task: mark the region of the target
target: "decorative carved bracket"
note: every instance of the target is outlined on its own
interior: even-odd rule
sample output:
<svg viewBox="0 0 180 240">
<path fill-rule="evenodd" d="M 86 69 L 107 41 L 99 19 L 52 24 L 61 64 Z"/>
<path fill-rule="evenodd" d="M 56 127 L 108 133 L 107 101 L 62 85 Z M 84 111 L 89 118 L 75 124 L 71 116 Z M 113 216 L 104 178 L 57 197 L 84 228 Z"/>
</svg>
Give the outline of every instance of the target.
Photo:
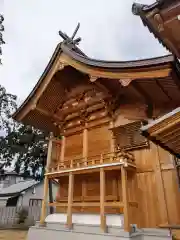
<svg viewBox="0 0 180 240">
<path fill-rule="evenodd" d="M 154 15 L 154 20 L 158 27 L 158 31 L 160 32 L 164 31 L 164 22 L 160 14 L 158 13 Z"/>
<path fill-rule="evenodd" d="M 123 87 L 125 87 L 129 85 L 133 79 L 120 79 L 119 81 Z"/>
<path fill-rule="evenodd" d="M 58 70 L 63 70 L 66 66 L 70 65 L 69 64 L 63 61 L 60 61 L 58 65 Z"/>
<path fill-rule="evenodd" d="M 90 82 L 95 82 L 98 78 L 99 77 L 95 76 L 89 75 L 89 78 Z"/>
</svg>

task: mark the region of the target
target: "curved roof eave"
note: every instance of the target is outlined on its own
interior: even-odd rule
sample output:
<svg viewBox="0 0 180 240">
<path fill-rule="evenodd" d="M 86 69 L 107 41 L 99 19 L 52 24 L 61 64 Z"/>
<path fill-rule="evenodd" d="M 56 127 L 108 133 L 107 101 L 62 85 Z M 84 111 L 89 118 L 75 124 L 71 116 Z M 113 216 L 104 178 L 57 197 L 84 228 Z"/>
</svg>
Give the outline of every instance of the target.
<svg viewBox="0 0 180 240">
<path fill-rule="evenodd" d="M 88 57 L 84 55 L 82 55 L 74 51 L 66 45 L 62 45 L 61 50 L 62 48 L 62 52 L 63 52 L 73 59 L 81 63 L 88 65 L 92 67 L 104 68 L 111 69 L 124 69 L 142 67 L 146 67 L 155 66 L 167 63 L 173 62 L 175 59 L 173 55 L 171 54 L 164 56 L 157 57 L 153 58 L 144 59 L 128 61 L 110 61 L 94 59 Z"/>
<path fill-rule="evenodd" d="M 57 46 L 49 62 L 39 80 L 29 95 L 26 99 L 12 116 L 14 119 L 18 121 L 18 116 L 21 111 L 26 105 L 33 97 L 35 93 L 42 83 L 51 69 L 53 65 L 62 52 L 63 53 L 64 53 L 70 57 L 70 58 L 75 60 L 80 63 L 83 64 L 87 65 L 91 67 L 95 67 L 103 69 L 107 69 L 107 71 L 112 71 L 112 69 L 117 70 L 127 69 L 144 68 L 171 63 L 175 61 L 174 55 L 170 55 L 159 57 L 148 59 L 141 60 L 127 61 L 107 61 L 92 59 L 83 54 L 81 54 L 81 52 L 76 46 L 74 50 L 72 50 L 72 46 L 68 46 L 68 44 L 62 42 L 57 45 Z"/>
</svg>

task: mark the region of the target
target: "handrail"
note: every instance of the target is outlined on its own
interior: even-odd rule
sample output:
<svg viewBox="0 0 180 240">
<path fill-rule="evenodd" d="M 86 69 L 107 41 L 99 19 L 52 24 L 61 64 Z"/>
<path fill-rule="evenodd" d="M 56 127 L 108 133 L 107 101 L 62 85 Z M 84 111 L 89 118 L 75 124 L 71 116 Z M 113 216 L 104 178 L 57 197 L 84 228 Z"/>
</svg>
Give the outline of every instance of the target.
<svg viewBox="0 0 180 240">
<path fill-rule="evenodd" d="M 180 225 L 176 225 L 166 224 L 168 225 L 164 224 L 166 225 L 159 225 L 160 228 L 171 229 L 180 229 Z"/>
<path fill-rule="evenodd" d="M 77 168 L 85 166 L 89 166 L 98 164 L 105 163 L 116 162 L 119 158 L 123 158 L 126 162 L 132 163 L 134 160 L 133 154 L 129 152 L 126 152 L 121 149 L 118 150 L 114 152 L 110 152 L 88 156 L 87 158 L 81 157 L 65 159 L 64 158 L 63 162 L 58 161 L 54 166 L 53 165 L 53 163 L 50 171 L 53 171 L 57 169 L 66 169 Z"/>
</svg>

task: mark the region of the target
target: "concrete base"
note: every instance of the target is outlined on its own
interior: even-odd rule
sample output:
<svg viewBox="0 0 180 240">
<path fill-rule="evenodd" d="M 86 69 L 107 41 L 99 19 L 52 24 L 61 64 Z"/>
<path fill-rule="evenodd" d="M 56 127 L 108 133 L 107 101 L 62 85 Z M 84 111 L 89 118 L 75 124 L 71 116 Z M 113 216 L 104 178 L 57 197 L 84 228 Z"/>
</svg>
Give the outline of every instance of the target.
<svg viewBox="0 0 180 240">
<path fill-rule="evenodd" d="M 126 239 L 126 240 L 130 239 L 137 240 L 169 240 L 173 238 L 171 238 L 168 230 L 154 229 L 140 229 L 133 233 L 129 233 L 125 232 L 122 228 L 118 227 L 110 226 L 107 229 L 107 233 L 102 233 L 99 227 L 99 225 L 89 225 L 73 224 L 73 228 L 72 230 L 68 230 L 64 224 L 58 223 L 47 223 L 44 227 L 39 225 L 39 223 L 38 222 L 35 226 L 30 228 L 28 233 L 28 237 L 27 240 L 41 240 L 39 239 L 47 240 L 51 240 L 49 239 L 56 240 L 62 239 L 71 240 L 93 240 L 107 240 L 121 240 Z"/>
<path fill-rule="evenodd" d="M 100 227 L 100 215 L 98 214 L 77 213 L 73 213 L 72 216 L 72 220 L 73 224 L 86 225 L 99 225 Z M 124 216 L 121 214 L 106 214 L 106 222 L 107 226 L 123 227 L 124 223 Z M 67 219 L 67 214 L 61 213 L 53 213 L 55 214 L 48 215 L 45 220 L 46 223 L 61 223 L 65 224 Z"/>
</svg>

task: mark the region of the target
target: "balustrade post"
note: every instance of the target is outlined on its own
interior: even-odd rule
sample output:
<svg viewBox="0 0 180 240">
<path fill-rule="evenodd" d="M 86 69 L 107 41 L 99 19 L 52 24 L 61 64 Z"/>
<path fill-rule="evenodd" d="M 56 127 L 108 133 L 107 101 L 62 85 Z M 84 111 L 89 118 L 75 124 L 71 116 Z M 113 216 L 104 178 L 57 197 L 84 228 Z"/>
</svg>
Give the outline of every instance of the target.
<svg viewBox="0 0 180 240">
<path fill-rule="evenodd" d="M 103 154 L 101 154 L 100 157 L 100 163 L 103 164 Z"/>
</svg>

